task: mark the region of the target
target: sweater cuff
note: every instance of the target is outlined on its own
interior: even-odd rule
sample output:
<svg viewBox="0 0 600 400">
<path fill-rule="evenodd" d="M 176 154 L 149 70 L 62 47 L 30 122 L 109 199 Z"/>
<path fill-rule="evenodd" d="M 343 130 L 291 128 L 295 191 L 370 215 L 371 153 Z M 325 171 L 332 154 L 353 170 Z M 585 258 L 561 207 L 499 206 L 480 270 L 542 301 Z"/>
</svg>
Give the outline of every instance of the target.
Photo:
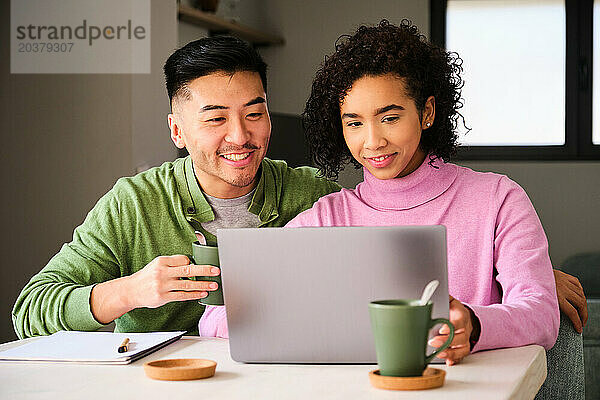
<svg viewBox="0 0 600 400">
<path fill-rule="evenodd" d="M 485 317 L 481 314 L 485 314 L 484 310 L 484 306 L 474 305 L 469 304 L 463 302 L 462 304 L 473 312 L 479 321 L 480 328 L 479 337 L 476 343 L 471 347 L 471 353 L 484 350 L 491 348 L 486 342 L 487 338 L 487 331 L 488 325 L 485 321 L 484 323 Z"/>
<path fill-rule="evenodd" d="M 65 325 L 71 330 L 84 331 L 94 331 L 107 325 L 101 323 L 96 320 L 91 311 L 91 291 L 95 285 L 89 285 L 91 286 L 79 287 L 71 291 L 64 304 L 64 309 L 63 313 L 65 321 Z"/>
</svg>

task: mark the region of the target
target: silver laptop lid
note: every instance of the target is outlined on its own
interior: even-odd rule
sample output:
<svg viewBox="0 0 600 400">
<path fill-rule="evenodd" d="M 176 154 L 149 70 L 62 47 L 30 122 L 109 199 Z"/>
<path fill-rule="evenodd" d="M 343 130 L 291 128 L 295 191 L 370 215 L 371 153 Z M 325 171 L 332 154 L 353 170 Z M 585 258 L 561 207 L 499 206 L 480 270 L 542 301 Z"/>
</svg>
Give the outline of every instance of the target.
<svg viewBox="0 0 600 400">
<path fill-rule="evenodd" d="M 245 362 L 318 363 L 376 363 L 376 358 L 368 310 L 369 302 L 382 299 L 419 298 L 424 287 L 433 279 L 439 280 L 440 284 L 432 299 L 434 303 L 433 317 L 448 317 L 448 301 L 446 231 L 444 226 L 396 226 L 388 227 L 267 228 L 247 229 L 222 229 L 218 231 L 219 254 L 230 339 L 230 351 L 233 360 Z"/>
</svg>

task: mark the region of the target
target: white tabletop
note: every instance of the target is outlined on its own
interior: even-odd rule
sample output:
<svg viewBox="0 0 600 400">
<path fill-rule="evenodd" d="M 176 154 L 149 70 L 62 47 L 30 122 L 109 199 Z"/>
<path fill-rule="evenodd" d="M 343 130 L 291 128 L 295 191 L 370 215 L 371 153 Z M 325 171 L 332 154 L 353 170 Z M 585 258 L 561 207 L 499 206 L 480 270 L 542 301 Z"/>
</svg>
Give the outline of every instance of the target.
<svg viewBox="0 0 600 400">
<path fill-rule="evenodd" d="M 180 340 L 130 365 L 87 365 L 43 364 L 8 362 L 0 363 L 0 399 L 75 399 L 79 400 L 108 399 L 213 399 L 463 399 L 533 399 L 546 377 L 546 357 L 543 348 L 536 345 L 482 352 L 470 355 L 458 365 L 450 367 L 435 365 L 447 371 L 445 384 L 442 388 L 415 392 L 389 391 L 373 388 L 369 383 L 368 372 L 377 367 L 373 365 L 307 365 L 251 364 L 237 363 L 230 358 L 227 339 L 185 337 Z M 143 364 L 148 361 L 169 358 L 205 358 L 217 361 L 217 371 L 214 377 L 202 380 L 172 382 L 151 380 L 144 375 Z M 0 349 L 5 349 L 25 341 L 0 344 Z"/>
</svg>

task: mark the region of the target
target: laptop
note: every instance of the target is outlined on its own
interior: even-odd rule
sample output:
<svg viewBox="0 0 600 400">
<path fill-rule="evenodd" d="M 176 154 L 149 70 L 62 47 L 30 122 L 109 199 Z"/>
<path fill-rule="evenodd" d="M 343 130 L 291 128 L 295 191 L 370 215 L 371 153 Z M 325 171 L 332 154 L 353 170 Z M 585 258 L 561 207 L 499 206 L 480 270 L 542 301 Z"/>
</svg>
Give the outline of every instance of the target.
<svg viewBox="0 0 600 400">
<path fill-rule="evenodd" d="M 431 226 L 277 228 L 218 229 L 218 240 L 223 290 L 227 313 L 231 357 L 238 362 L 257 363 L 377 363 L 368 310 L 368 303 L 375 300 L 406 298 L 419 298 L 426 284 L 436 278 L 440 284 L 432 299 L 434 303 L 432 318 L 448 318 L 449 310 L 447 274 L 446 231 L 444 226 Z"/>
</svg>

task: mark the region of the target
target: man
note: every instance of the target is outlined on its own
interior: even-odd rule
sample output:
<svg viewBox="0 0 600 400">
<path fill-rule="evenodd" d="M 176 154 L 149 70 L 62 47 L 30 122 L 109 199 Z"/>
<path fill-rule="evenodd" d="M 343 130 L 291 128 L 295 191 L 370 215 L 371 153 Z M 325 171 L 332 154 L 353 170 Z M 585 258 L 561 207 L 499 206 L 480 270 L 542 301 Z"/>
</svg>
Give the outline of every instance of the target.
<svg viewBox="0 0 600 400">
<path fill-rule="evenodd" d="M 171 162 L 129 178 L 122 178 L 93 208 L 82 225 L 75 229 L 73 241 L 64 245 L 58 254 L 26 286 L 18 298 L 13 311 L 13 323 L 19 338 L 53 333 L 59 330 L 94 330 L 116 319 L 116 331 L 154 331 L 185 330 L 196 335 L 198 322 L 205 308 L 196 301 L 206 296 L 214 283 L 179 279 L 183 277 L 218 275 L 220 271 L 215 267 L 190 265 L 189 258 L 195 230 L 201 231 L 211 244 L 216 241 L 216 229 L 220 227 L 242 227 L 283 226 L 297 214 L 309 208 L 321 196 L 340 189 L 337 184 L 315 177 L 316 170 L 306 167 L 291 169 L 282 161 L 272 161 L 265 158 L 271 131 L 266 92 L 266 64 L 248 44 L 234 38 L 216 37 L 197 40 L 178 50 L 168 58 L 164 68 L 173 113 L 167 116 L 172 139 L 177 147 L 188 149 L 191 156 Z"/>
<path fill-rule="evenodd" d="M 219 269 L 211 266 L 190 265 L 191 243 L 196 240 L 194 230 L 201 231 L 211 244 L 216 242 L 216 229 L 223 227 L 266 227 L 283 226 L 297 214 L 309 208 L 319 197 L 341 189 L 337 184 L 316 177 L 316 170 L 308 167 L 291 169 L 284 162 L 265 159 L 271 130 L 266 93 L 266 65 L 252 48 L 240 40 L 227 37 L 213 37 L 192 42 L 170 55 L 164 67 L 167 87 L 172 109 L 168 119 L 172 140 L 178 148 L 188 148 L 190 156 L 167 163 L 132 177 L 120 179 L 110 191 L 100 199 L 81 225 L 75 229 L 73 237 L 26 286 L 19 296 L 13 310 L 13 323 L 19 338 L 55 333 L 59 330 L 95 330 L 115 320 L 117 331 L 132 332 L 184 330 L 197 335 L 198 322 L 205 308 L 196 301 L 217 288 L 209 282 L 180 279 L 195 276 L 219 275 Z M 581 295 L 576 294 L 569 276 L 557 275 L 557 286 L 561 300 L 561 282 L 565 282 L 561 304 L 576 303 L 584 320 Z"/>
</svg>

